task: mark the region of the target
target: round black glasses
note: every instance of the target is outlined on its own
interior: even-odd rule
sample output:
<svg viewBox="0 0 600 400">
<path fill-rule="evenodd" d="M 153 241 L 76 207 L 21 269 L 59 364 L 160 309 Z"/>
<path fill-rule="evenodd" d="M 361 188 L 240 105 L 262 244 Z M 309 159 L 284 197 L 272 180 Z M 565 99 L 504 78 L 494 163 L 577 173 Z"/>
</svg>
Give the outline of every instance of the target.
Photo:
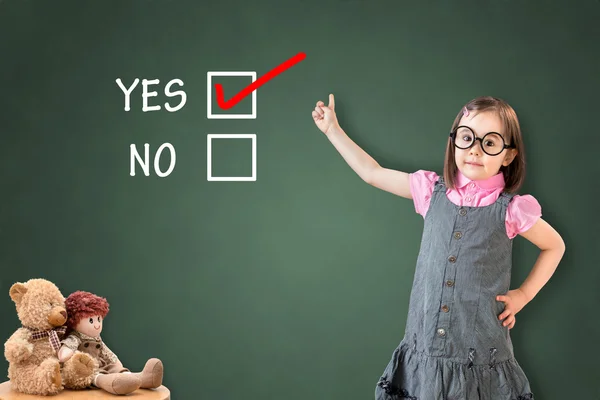
<svg viewBox="0 0 600 400">
<path fill-rule="evenodd" d="M 489 132 L 481 138 L 476 137 L 472 129 L 466 126 L 459 126 L 449 134 L 456 148 L 465 150 L 471 148 L 479 140 L 483 151 L 487 154 L 493 156 L 499 155 L 505 148 L 514 148 L 517 146 L 505 144 L 504 138 L 498 132 Z"/>
</svg>

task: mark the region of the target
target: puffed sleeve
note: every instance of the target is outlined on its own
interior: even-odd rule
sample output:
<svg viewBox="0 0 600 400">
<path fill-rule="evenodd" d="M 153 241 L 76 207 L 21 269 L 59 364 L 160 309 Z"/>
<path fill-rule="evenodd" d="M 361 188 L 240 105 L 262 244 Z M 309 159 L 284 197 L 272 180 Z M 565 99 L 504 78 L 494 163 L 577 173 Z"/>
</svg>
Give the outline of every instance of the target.
<svg viewBox="0 0 600 400">
<path fill-rule="evenodd" d="M 80 338 L 75 335 L 71 334 L 60 342 L 68 348 L 74 351 L 77 350 L 81 342 Z"/>
<path fill-rule="evenodd" d="M 530 229 L 537 221 L 541 216 L 541 206 L 533 196 L 529 195 L 515 195 L 507 208 L 506 219 L 505 223 L 508 236 L 511 239 L 520 234 Z"/>
<path fill-rule="evenodd" d="M 433 190 L 435 183 L 439 178 L 438 174 L 432 171 L 419 170 L 409 175 L 410 189 L 416 212 L 424 217 L 428 210 Z"/>
</svg>

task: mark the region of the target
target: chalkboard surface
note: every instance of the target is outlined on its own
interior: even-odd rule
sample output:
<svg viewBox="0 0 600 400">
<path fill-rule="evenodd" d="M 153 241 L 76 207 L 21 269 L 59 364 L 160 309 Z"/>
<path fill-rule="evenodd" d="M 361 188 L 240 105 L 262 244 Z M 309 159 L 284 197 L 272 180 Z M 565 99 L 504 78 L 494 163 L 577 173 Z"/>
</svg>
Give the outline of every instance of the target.
<svg viewBox="0 0 600 400">
<path fill-rule="evenodd" d="M 600 2 L 589 0 L 537 4 L 532 1 L 374 1 L 354 0 L 290 1 L 60 1 L 6 0 L 0 2 L 0 170 L 2 199 L 0 209 L 0 335 L 5 341 L 20 324 L 8 293 L 11 284 L 39 276 L 55 282 L 65 294 L 84 289 L 107 298 L 111 306 L 102 337 L 131 370 L 141 369 L 148 357 L 160 357 L 165 365 L 165 382 L 174 399 L 368 399 L 404 330 L 411 284 L 424 223 L 411 201 L 368 186 L 353 172 L 312 120 L 311 113 L 317 101 L 335 95 L 338 120 L 348 135 L 383 166 L 408 172 L 424 169 L 441 173 L 450 124 L 463 103 L 483 94 L 508 100 L 520 117 L 527 154 L 527 178 L 520 194 L 531 194 L 541 203 L 543 217 L 562 234 L 567 250 L 553 278 L 519 315 L 512 336 L 516 356 L 530 380 L 536 399 L 599 399 L 599 320 L 598 149 Z M 530 271 L 540 250 L 519 236 L 514 241 L 513 287 L 519 285 Z M 306 56 L 227 108 L 222 106 L 254 81 L 300 53 Z M 222 84 L 222 99 L 217 95 L 215 84 Z M 2 358 L 0 372 L 9 366 Z"/>
</svg>

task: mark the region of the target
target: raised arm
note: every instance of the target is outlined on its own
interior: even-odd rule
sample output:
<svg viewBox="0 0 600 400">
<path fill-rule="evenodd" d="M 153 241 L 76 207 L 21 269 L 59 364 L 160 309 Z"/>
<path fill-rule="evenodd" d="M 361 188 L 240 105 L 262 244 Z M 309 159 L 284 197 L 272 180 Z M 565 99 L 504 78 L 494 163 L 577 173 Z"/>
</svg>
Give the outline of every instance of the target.
<svg viewBox="0 0 600 400">
<path fill-rule="evenodd" d="M 329 94 L 329 105 L 326 107 L 322 101 L 317 102 L 316 106 L 312 113 L 313 119 L 318 128 L 324 133 L 350 167 L 367 183 L 382 190 L 389 192 L 408 199 L 412 198 L 410 190 L 409 179 L 409 174 L 405 172 L 385 168 L 381 166 L 367 153 L 352 140 L 339 125 L 335 112 L 335 103 L 333 94 Z"/>
</svg>

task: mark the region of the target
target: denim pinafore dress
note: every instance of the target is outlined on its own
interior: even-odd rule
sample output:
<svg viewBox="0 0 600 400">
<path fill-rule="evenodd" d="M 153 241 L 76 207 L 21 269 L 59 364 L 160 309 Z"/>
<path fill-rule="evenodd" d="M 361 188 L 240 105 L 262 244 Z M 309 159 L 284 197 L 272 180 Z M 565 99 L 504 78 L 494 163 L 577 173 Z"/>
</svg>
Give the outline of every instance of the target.
<svg viewBox="0 0 600 400">
<path fill-rule="evenodd" d="M 512 241 L 506 233 L 505 218 L 507 207 L 513 196 L 503 192 L 493 204 L 479 207 L 457 206 L 447 198 L 445 185 L 441 177 L 435 184 L 428 210 L 425 217 L 421 246 L 417 259 L 404 337 L 395 350 L 375 388 L 375 400 L 529 400 L 533 398 L 527 377 L 515 358 L 508 327 L 504 327 L 498 317 L 504 311 L 504 303 L 497 301 L 496 296 L 509 291 L 512 260 Z"/>
</svg>

